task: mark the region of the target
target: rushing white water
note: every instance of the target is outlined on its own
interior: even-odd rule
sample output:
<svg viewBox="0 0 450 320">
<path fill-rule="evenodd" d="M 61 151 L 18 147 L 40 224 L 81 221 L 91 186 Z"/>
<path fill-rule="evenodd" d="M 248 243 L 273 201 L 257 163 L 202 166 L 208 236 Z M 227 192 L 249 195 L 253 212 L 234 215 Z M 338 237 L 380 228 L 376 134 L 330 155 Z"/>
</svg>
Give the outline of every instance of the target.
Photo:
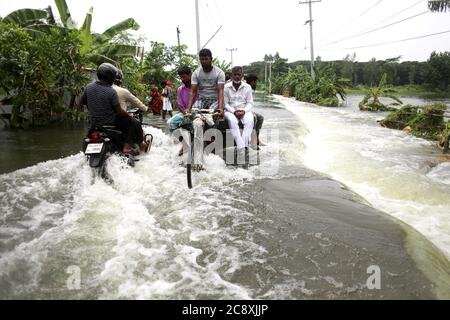
<svg viewBox="0 0 450 320">
<path fill-rule="evenodd" d="M 326 171 L 326 155 L 338 159 L 332 146 L 334 139 L 350 148 L 352 143 L 341 128 L 334 131 L 332 125 L 318 137 L 313 132 L 321 132 L 316 109 L 288 103 L 288 109 L 299 113 L 301 119 L 308 122 L 309 133 L 299 119 L 279 106 L 263 100 L 265 121 L 261 139 L 267 146 L 261 149 L 261 164 L 246 170 L 226 166 L 223 160 L 213 154 L 206 157 L 206 170 L 194 175 L 194 189 L 188 190 L 186 183 L 186 171 L 177 155 L 180 146 L 173 138 L 156 128 L 146 127 L 145 131 L 154 135 L 154 143 L 150 153 L 141 157 L 134 168 L 128 168 L 119 157 L 110 157 L 107 168 L 112 184 L 94 176 L 82 153 L 62 159 L 49 161 L 0 176 L 0 298 L 65 299 L 278 299 L 356 297 L 404 296 L 411 293 L 413 297 L 429 297 L 428 291 L 421 286 L 407 292 L 386 287 L 382 294 L 365 289 L 366 268 L 362 268 L 362 280 L 356 280 L 353 275 L 359 271 L 352 262 L 372 263 L 372 253 L 349 246 L 323 231 L 320 223 L 309 225 L 306 219 L 313 218 L 315 211 L 339 210 L 344 202 L 346 209 L 358 211 L 365 207 L 356 201 L 348 203 L 349 193 L 333 191 L 330 201 L 324 201 L 333 189 L 341 190 L 341 186 L 304 167 L 303 162 Z M 289 188 L 297 192 L 295 181 L 313 189 L 314 196 L 307 203 L 285 206 L 277 194 Z M 422 140 L 405 137 L 412 149 L 401 147 L 405 158 L 410 155 L 410 167 L 421 162 L 414 157 L 423 157 L 430 146 Z M 437 185 L 449 182 L 445 164 L 429 169 L 426 164 L 418 172 Z M 334 108 L 335 124 L 348 124 L 373 126 L 356 114 L 354 120 Z M 369 166 L 379 155 L 369 147 L 360 167 Z M 258 199 L 268 195 L 259 187 L 270 184 L 275 192 L 270 194 L 274 199 Z M 314 141 L 329 138 L 328 149 L 322 148 Z M 408 274 L 390 280 L 394 283 L 408 281 Z M 380 136 L 371 140 L 374 145 L 383 144 L 378 140 L 391 141 Z M 366 182 L 361 172 L 360 183 Z M 329 162 L 345 168 L 337 161 Z M 402 260 L 412 267 L 411 260 Z"/>
<path fill-rule="evenodd" d="M 366 199 L 375 207 L 386 212 L 410 225 L 428 238 L 450 258 L 450 165 L 449 158 L 442 155 L 433 142 L 413 137 L 402 132 L 381 127 L 377 122 L 385 115 L 357 111 L 353 108 L 327 108 L 300 102 L 287 98 L 278 97 L 279 101 L 285 105 L 287 109 L 299 117 L 308 131 L 307 135 L 301 133 L 298 138 L 306 147 L 303 157 L 304 164 L 313 169 L 322 172 L 347 185 Z"/>
<path fill-rule="evenodd" d="M 185 299 L 208 298 L 251 299 L 253 290 L 232 283 L 227 277 L 242 266 L 263 260 L 262 255 L 265 251 L 249 237 L 236 238 L 230 230 L 241 229 L 244 235 L 253 230 L 249 220 L 253 214 L 230 205 L 237 200 L 233 188 L 251 179 L 276 174 L 280 144 L 263 152 L 264 164 L 246 170 L 227 167 L 222 159 L 214 155 L 206 156 L 206 170 L 195 175 L 195 189 L 187 190 L 185 168 L 180 165 L 181 159 L 176 156 L 179 146 L 172 138 L 156 128 L 146 127 L 146 132 L 154 134 L 154 143 L 151 152 L 141 158 L 134 168 L 127 168 L 119 157 L 110 157 L 107 169 L 114 183 L 110 184 L 93 175 L 82 153 L 64 159 L 49 161 L 0 176 L 0 202 L 2 222 L 0 226 L 0 284 L 2 297 L 63 298 L 86 298 Z M 74 267 L 80 271 L 82 291 L 71 291 L 66 282 Z"/>
</svg>

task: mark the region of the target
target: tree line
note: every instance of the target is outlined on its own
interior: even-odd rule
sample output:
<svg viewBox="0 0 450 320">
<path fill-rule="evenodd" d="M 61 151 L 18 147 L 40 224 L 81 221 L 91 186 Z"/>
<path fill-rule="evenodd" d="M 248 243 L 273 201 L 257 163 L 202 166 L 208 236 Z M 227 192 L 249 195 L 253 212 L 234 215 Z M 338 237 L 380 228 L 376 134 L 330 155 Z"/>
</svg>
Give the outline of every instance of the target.
<svg viewBox="0 0 450 320">
<path fill-rule="evenodd" d="M 411 61 L 399 62 L 401 57 L 383 60 L 377 60 L 374 58 L 367 62 L 360 62 L 356 61 L 356 54 L 348 55 L 341 60 L 335 61 L 324 61 L 318 56 L 315 67 L 318 69 L 331 69 L 337 77 L 347 79 L 350 86 L 367 86 L 372 87 L 377 85 L 384 74 L 387 75 L 386 84 L 395 86 L 416 85 L 427 85 L 433 88 L 437 88 L 443 91 L 447 90 L 450 83 L 450 52 L 432 52 L 429 59 L 425 62 Z M 289 70 L 294 70 L 300 66 L 308 70 L 310 69 L 310 61 L 299 61 L 288 63 L 286 59 L 281 57 L 277 52 L 275 55 L 266 55 L 262 61 L 255 62 L 245 67 L 245 72 L 256 74 L 261 79 L 265 79 L 265 61 L 272 60 L 273 62 L 271 66 L 272 82 L 277 82 L 278 78 L 286 76 Z"/>
</svg>

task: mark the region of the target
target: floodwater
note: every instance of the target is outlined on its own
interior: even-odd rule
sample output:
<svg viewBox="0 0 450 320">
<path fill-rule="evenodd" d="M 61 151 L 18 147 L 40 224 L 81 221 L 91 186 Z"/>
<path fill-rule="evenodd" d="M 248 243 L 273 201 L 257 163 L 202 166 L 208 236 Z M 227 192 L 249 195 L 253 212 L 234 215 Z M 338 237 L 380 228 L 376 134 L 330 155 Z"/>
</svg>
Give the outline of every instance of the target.
<svg viewBox="0 0 450 320">
<path fill-rule="evenodd" d="M 447 254 L 448 229 L 432 228 L 445 221 L 442 213 L 447 203 L 439 204 L 445 194 L 441 175 L 436 171 L 414 170 L 414 163 L 421 167 L 421 157 L 428 159 L 434 149 L 428 142 L 407 137 L 405 143 L 385 154 L 386 158 L 396 160 L 394 151 L 409 159 L 411 183 L 405 186 L 404 194 L 414 192 L 407 201 L 411 208 L 422 207 L 433 192 L 441 192 L 431 201 L 429 217 L 418 225 L 434 220 L 440 223 L 427 225 L 434 232 L 428 233 L 395 212 L 400 211 L 420 219 L 419 213 L 403 210 L 401 200 L 391 202 L 394 212 L 389 211 L 389 203 L 376 202 L 343 174 L 334 174 L 335 167 L 366 168 L 385 155 L 369 148 L 358 150 L 366 156 L 353 163 L 338 151 L 353 153 L 362 147 L 345 130 L 352 131 L 352 126 L 369 126 L 370 120 L 349 117 L 342 109 L 328 117 L 329 109 L 316 108 L 289 100 L 271 100 L 257 96 L 256 107 L 266 118 L 261 138 L 267 144 L 260 152 L 261 164 L 246 170 L 229 167 L 216 155 L 206 157 L 206 170 L 195 174 L 193 190 L 187 189 L 185 170 L 176 154 L 180 146 L 165 131 L 161 120 L 147 119 L 153 127 L 145 127 L 145 132 L 154 134 L 154 144 L 150 153 L 142 157 L 135 168 L 127 168 L 119 157 L 111 157 L 107 170 L 113 181 L 108 183 L 93 175 L 82 154 L 75 150 L 83 130 L 73 131 L 72 155 L 62 154 L 63 158 L 37 163 L 23 162 L 24 169 L 5 169 L 0 182 L 0 298 L 13 299 L 328 299 L 421 299 L 450 297 L 450 267 Z M 400 133 L 385 131 L 385 137 L 374 128 L 376 141 L 370 140 L 371 147 L 402 138 Z M 412 185 L 427 178 L 431 194 L 419 196 L 424 190 L 412 191 Z M 377 176 L 360 174 L 358 182 L 369 185 Z M 379 270 L 379 286 L 370 287 L 372 270 Z M 69 138 L 57 141 L 65 148 Z M 326 130 L 321 127 L 321 118 L 326 118 Z M 376 169 L 381 171 L 389 167 L 381 164 Z M 433 170 L 445 170 L 435 164 Z M 15 144 L 11 135 L 8 144 Z M 386 184 L 398 182 L 386 180 Z"/>
</svg>

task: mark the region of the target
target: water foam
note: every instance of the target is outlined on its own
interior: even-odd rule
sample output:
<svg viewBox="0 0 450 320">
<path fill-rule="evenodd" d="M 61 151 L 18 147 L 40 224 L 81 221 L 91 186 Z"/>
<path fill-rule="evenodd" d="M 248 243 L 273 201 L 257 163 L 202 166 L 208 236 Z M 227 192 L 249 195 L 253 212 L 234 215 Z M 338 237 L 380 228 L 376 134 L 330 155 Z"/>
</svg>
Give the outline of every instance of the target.
<svg viewBox="0 0 450 320">
<path fill-rule="evenodd" d="M 375 207 L 382 210 L 407 223 L 423 234 L 435 244 L 450 258 L 450 192 L 448 186 L 447 163 L 440 164 L 431 169 L 439 155 L 429 141 L 408 136 L 400 131 L 383 128 L 376 123 L 377 115 L 356 111 L 341 109 L 336 109 L 314 106 L 279 97 L 280 102 L 290 111 L 297 115 L 307 126 L 310 134 L 298 136 L 307 146 L 303 157 L 305 165 L 313 169 L 327 174 L 335 179 L 344 183 L 367 199 Z M 359 121 L 347 120 L 358 117 Z"/>
</svg>

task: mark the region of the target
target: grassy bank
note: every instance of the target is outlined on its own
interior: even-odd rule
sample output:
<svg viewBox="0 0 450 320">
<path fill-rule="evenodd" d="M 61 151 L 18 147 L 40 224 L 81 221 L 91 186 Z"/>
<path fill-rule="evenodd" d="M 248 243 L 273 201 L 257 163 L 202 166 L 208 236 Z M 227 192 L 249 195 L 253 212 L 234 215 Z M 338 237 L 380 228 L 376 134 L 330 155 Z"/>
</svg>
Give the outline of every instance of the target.
<svg viewBox="0 0 450 320">
<path fill-rule="evenodd" d="M 396 86 L 392 87 L 395 95 L 402 96 L 411 96 L 415 97 L 426 98 L 441 99 L 450 98 L 450 90 L 444 91 L 432 88 L 428 86 L 412 85 L 408 85 L 406 86 Z M 345 88 L 346 94 L 360 94 L 364 96 L 366 88 L 361 86 L 357 87 Z"/>
</svg>

